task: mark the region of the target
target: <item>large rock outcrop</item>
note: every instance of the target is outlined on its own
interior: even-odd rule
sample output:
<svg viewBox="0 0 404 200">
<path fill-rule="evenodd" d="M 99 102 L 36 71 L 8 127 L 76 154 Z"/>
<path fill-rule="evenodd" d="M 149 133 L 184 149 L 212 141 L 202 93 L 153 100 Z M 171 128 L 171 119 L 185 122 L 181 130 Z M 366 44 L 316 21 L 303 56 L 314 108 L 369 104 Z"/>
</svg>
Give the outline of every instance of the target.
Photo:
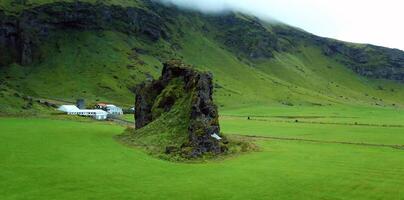
<svg viewBox="0 0 404 200">
<path fill-rule="evenodd" d="M 165 112 L 169 112 L 180 96 L 191 99 L 181 108 L 186 111 L 185 118 L 179 120 L 188 122 L 188 131 L 181 134 L 187 134 L 187 140 L 178 147 L 166 147 L 167 154 L 174 150 L 181 151 L 184 156 L 191 157 L 197 157 L 207 153 L 219 154 L 227 150 L 223 144 L 223 139 L 219 139 L 214 136 L 220 136 L 220 129 L 218 117 L 218 110 L 212 99 L 213 86 L 212 81 L 212 74 L 198 72 L 183 64 L 179 61 L 174 60 L 166 63 L 165 62 L 161 78 L 157 80 L 140 84 L 136 89 L 136 109 L 135 113 L 136 125 L 136 129 L 141 129 L 159 118 Z M 173 81 L 181 83 L 180 90 L 186 94 L 176 94 L 179 92 L 172 92 L 166 88 L 171 87 Z"/>
</svg>

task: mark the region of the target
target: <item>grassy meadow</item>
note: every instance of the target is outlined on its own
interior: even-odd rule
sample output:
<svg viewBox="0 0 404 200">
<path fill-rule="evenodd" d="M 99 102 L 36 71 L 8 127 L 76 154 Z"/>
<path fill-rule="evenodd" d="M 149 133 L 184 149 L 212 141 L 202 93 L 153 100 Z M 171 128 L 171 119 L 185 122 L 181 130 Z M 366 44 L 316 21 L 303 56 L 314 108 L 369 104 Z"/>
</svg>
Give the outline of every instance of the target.
<svg viewBox="0 0 404 200">
<path fill-rule="evenodd" d="M 253 107 L 246 109 L 222 110 L 221 124 L 223 133 L 231 135 L 261 136 L 254 139 L 255 143 L 260 147 L 260 151 L 236 156 L 222 160 L 211 161 L 195 164 L 177 163 L 160 160 L 150 156 L 138 149 L 125 146 L 115 140 L 114 136 L 121 134 L 125 128 L 112 123 L 31 118 L 0 118 L 0 200 L 17 199 L 384 199 L 388 200 L 404 198 L 404 165 L 403 148 L 387 146 L 368 146 L 364 144 L 395 145 L 404 145 L 404 122 L 398 117 L 404 115 L 402 110 L 359 107 L 325 107 L 321 109 L 310 107 L 276 107 Z M 329 124 L 330 118 L 341 124 Z M 354 126 L 354 120 L 364 124 Z M 130 115 L 124 118 L 130 121 Z M 302 140 L 286 140 L 292 138 Z"/>
</svg>

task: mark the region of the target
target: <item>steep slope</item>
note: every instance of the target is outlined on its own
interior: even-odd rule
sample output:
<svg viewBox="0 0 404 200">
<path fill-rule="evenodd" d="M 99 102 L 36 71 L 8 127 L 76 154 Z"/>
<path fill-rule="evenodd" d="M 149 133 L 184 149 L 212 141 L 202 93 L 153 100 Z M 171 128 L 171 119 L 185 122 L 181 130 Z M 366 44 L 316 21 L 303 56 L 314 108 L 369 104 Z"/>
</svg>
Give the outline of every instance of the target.
<svg viewBox="0 0 404 200">
<path fill-rule="evenodd" d="M 237 13 L 228 13 L 221 15 L 209 15 L 168 7 L 149 1 L 126 1 L 122 0 L 88 1 L 28 1 L 24 4 L 13 4 L 9 1 L 1 1 L 0 6 L 0 81 L 8 88 L 31 96 L 72 100 L 79 98 L 85 98 L 91 101 L 111 101 L 128 106 L 133 104 L 133 86 L 148 78 L 157 77 L 162 68 L 162 62 L 171 58 L 178 58 L 203 70 L 213 71 L 215 79 L 215 97 L 222 108 L 275 104 L 291 106 L 296 105 L 320 105 L 341 104 L 387 106 L 404 106 L 404 89 L 400 82 L 404 77 L 404 55 L 402 51 L 368 45 L 351 44 L 319 37 L 282 24 L 271 24 L 252 17 Z"/>
</svg>

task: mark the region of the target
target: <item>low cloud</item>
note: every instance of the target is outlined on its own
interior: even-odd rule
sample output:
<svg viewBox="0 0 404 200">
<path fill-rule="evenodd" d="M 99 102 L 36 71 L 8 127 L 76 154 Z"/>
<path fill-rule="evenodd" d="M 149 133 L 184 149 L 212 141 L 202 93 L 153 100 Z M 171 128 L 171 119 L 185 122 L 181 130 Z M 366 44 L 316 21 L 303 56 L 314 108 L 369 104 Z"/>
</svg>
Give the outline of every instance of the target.
<svg viewBox="0 0 404 200">
<path fill-rule="evenodd" d="M 404 49 L 404 40 L 402 36 L 404 33 L 404 27 L 401 26 L 404 15 L 401 8 L 404 8 L 404 1 L 392 0 L 377 0 L 373 1 L 363 0 L 341 0 L 337 1 L 331 0 L 235 0 L 156 0 L 168 4 L 172 4 L 182 8 L 197 10 L 202 12 L 211 13 L 218 13 L 226 11 L 236 11 L 254 15 L 262 19 L 275 19 L 293 26 L 301 28 L 318 35 L 353 42 L 364 43 L 368 43 L 395 48 Z"/>
<path fill-rule="evenodd" d="M 179 7 L 184 8 L 196 10 L 203 12 L 214 13 L 222 12 L 225 11 L 234 9 L 232 7 L 231 9 L 231 4 L 227 4 L 227 1 L 219 0 L 206 0 L 200 1 L 196 0 L 158 0 L 166 4 L 170 4 L 175 5 Z"/>
</svg>

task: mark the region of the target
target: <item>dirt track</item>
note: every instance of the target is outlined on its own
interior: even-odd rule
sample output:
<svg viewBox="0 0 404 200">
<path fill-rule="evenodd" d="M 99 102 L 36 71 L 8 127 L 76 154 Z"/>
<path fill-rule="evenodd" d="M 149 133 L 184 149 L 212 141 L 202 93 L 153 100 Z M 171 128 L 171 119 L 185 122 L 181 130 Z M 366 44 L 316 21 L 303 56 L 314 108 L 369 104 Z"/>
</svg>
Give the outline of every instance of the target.
<svg viewBox="0 0 404 200">
<path fill-rule="evenodd" d="M 235 136 L 251 138 L 264 139 L 280 140 L 295 141 L 309 142 L 318 143 L 325 143 L 336 144 L 355 145 L 363 146 L 378 147 L 387 147 L 397 149 L 404 150 L 404 145 L 396 145 L 382 144 L 362 143 L 349 142 L 337 141 L 331 141 L 319 140 L 311 139 L 291 138 L 275 137 L 269 136 L 265 136 L 247 135 L 235 134 Z"/>
</svg>

